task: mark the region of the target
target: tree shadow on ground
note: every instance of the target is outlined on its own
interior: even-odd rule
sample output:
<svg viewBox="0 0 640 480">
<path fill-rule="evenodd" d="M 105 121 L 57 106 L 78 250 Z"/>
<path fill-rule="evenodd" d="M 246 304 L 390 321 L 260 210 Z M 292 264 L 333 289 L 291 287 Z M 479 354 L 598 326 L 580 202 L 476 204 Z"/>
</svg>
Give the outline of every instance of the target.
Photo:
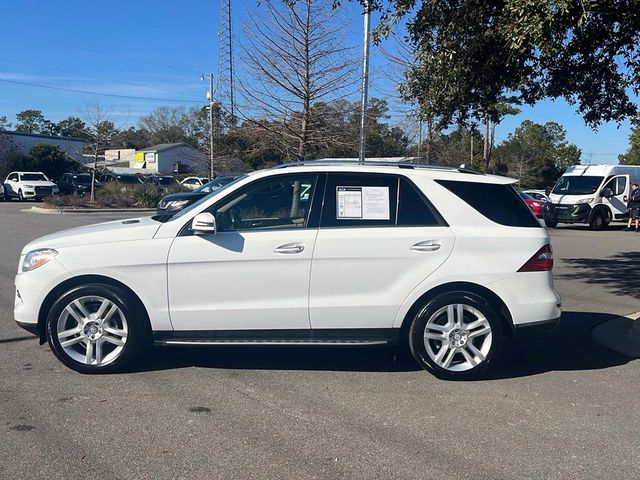
<svg viewBox="0 0 640 480">
<path fill-rule="evenodd" d="M 253 370 L 293 370 L 352 372 L 408 372 L 419 371 L 420 367 L 411 359 L 396 354 L 396 350 L 387 348 L 352 347 L 348 348 L 294 347 L 229 347 L 169 347 L 155 348 L 142 360 L 133 365 L 129 371 L 148 371 L 194 367 L 218 369 Z M 558 328 L 548 336 L 531 339 L 510 339 L 506 341 L 502 352 L 493 367 L 482 379 L 486 380 L 512 378 L 534 375 L 550 371 L 582 370 L 601 369 L 624 364 L 632 359 L 608 350 L 591 339 L 590 332 L 594 326 L 616 316 L 611 314 L 576 312 L 565 312 Z"/>
<path fill-rule="evenodd" d="M 630 252 L 621 252 L 605 259 L 585 258 L 567 258 L 561 260 L 573 270 L 569 273 L 557 274 L 558 278 L 566 280 L 575 280 L 589 284 L 598 285 L 618 295 L 628 295 L 640 300 L 640 250 Z M 640 234 L 638 234 L 639 247 L 640 249 Z"/>
</svg>

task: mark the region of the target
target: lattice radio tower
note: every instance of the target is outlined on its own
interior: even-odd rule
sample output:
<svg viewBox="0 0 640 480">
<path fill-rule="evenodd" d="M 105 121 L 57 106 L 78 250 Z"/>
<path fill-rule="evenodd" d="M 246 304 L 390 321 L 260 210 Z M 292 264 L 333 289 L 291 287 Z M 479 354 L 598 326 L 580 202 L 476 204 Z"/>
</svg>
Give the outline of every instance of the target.
<svg viewBox="0 0 640 480">
<path fill-rule="evenodd" d="M 232 17 L 232 0 L 220 0 L 220 25 L 218 33 L 218 67 L 216 89 L 216 99 L 219 103 L 222 111 L 235 117 L 236 112 L 235 95 L 234 72 L 233 38 Z"/>
</svg>

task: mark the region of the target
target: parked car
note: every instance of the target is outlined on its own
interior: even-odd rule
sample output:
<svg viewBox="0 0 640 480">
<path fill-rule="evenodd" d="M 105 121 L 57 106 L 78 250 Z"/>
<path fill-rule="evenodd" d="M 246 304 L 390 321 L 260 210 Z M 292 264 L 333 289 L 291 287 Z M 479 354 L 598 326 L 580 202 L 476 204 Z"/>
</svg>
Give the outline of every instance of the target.
<svg viewBox="0 0 640 480">
<path fill-rule="evenodd" d="M 525 193 L 531 197 L 537 200 L 545 202 L 548 201 L 548 197 L 545 192 L 544 190 L 524 190 L 523 193 Z"/>
<path fill-rule="evenodd" d="M 90 193 L 91 189 L 92 175 L 88 173 L 64 173 L 60 179 L 59 186 L 60 194 L 66 195 L 70 194 L 82 196 L 86 193 Z M 97 180 L 95 186 L 97 188 L 102 187 L 102 183 Z"/>
<path fill-rule="evenodd" d="M 531 210 L 537 218 L 542 218 L 544 211 L 544 206 L 545 202 L 538 200 L 523 192 L 520 192 L 519 195 Z"/>
<path fill-rule="evenodd" d="M 205 177 L 187 177 L 179 183 L 190 190 L 194 190 L 200 187 L 209 181 L 209 179 Z"/>
<path fill-rule="evenodd" d="M 144 186 L 151 186 L 155 187 L 160 190 L 166 190 L 170 188 L 178 185 L 177 180 L 172 176 L 166 176 L 152 175 L 144 178 Z"/>
<path fill-rule="evenodd" d="M 143 183 L 138 176 L 130 174 L 120 174 L 108 173 L 100 176 L 99 180 L 103 185 L 111 182 L 115 182 L 123 187 L 134 187 L 132 188 L 142 187 Z"/>
<path fill-rule="evenodd" d="M 60 232 L 32 241 L 23 248 L 16 278 L 15 319 L 20 326 L 40 336 L 64 365 L 83 373 L 117 372 L 143 352 L 148 341 L 160 346 L 187 345 L 254 345 L 407 346 L 420 365 L 443 379 L 469 379 L 494 364 L 504 337 L 549 332 L 561 316 L 560 299 L 552 286 L 552 254 L 548 233 L 532 215 L 511 185 L 516 180 L 447 167 L 384 163 L 373 165 L 315 161 L 291 164 L 242 176 L 163 222 L 150 217 L 109 222 Z M 311 185 L 303 198 L 304 185 Z"/>
<path fill-rule="evenodd" d="M 6 199 L 17 198 L 21 201 L 30 199 L 41 200 L 44 196 L 57 195 L 59 192 L 59 187 L 42 172 L 11 172 L 7 177 L 4 183 L 5 195 Z"/>
<path fill-rule="evenodd" d="M 192 192 L 181 192 L 167 195 L 161 199 L 157 207 L 157 214 L 163 217 L 169 217 L 181 210 L 221 188 L 234 180 L 237 176 L 220 176 L 198 188 Z"/>
</svg>

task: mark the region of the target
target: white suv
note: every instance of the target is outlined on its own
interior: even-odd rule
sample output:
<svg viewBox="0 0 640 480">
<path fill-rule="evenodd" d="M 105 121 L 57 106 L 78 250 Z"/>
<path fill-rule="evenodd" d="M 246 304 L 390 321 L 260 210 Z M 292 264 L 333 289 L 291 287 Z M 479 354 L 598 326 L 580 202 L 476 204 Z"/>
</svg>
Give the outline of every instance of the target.
<svg viewBox="0 0 640 480">
<path fill-rule="evenodd" d="M 560 300 L 552 285 L 552 258 L 548 235 L 512 187 L 514 180 L 449 168 L 399 164 L 375 166 L 317 162 L 287 165 L 242 176 L 162 223 L 149 217 L 98 224 L 49 235 L 29 243 L 22 251 L 16 283 L 15 318 L 20 326 L 40 336 L 64 364 L 85 374 L 120 370 L 152 341 L 156 345 L 325 345 L 337 346 L 406 345 L 420 365 L 443 379 L 464 379 L 476 375 L 494 361 L 505 335 L 550 331 L 560 319 Z"/>
<path fill-rule="evenodd" d="M 32 199 L 41 200 L 44 196 L 57 195 L 59 192 L 58 186 L 48 178 L 41 172 L 11 172 L 7 177 L 4 184 L 6 198 L 16 197 L 21 201 Z"/>
</svg>

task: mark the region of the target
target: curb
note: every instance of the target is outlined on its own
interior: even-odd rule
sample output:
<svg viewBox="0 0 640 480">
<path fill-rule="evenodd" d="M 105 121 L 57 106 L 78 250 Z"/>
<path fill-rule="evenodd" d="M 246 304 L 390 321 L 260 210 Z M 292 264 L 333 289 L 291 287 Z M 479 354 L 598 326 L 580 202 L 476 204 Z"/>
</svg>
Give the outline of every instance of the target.
<svg viewBox="0 0 640 480">
<path fill-rule="evenodd" d="M 21 210 L 23 212 L 42 214 L 60 214 L 83 213 L 142 213 L 140 214 L 149 213 L 155 213 L 157 209 L 143 208 L 106 208 L 102 209 L 92 208 L 46 208 L 35 206 L 30 208 Z"/>
<path fill-rule="evenodd" d="M 640 311 L 629 315 L 614 318 L 596 326 L 591 333 L 592 338 L 600 344 L 618 353 L 634 358 L 640 358 Z"/>
</svg>

